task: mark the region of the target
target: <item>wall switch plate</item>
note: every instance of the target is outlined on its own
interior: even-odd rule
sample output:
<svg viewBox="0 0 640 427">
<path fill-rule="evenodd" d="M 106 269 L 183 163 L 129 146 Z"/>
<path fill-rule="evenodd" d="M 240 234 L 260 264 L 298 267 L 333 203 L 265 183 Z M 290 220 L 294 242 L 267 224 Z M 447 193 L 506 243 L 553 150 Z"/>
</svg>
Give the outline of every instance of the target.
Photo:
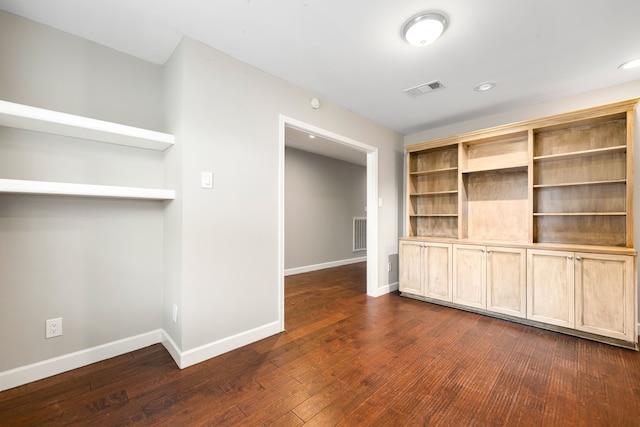
<svg viewBox="0 0 640 427">
<path fill-rule="evenodd" d="M 54 319 L 50 319 L 46 320 L 45 338 L 51 338 L 62 335 L 62 318 L 56 318 Z"/>
<path fill-rule="evenodd" d="M 212 189 L 213 187 L 213 173 L 208 171 L 202 171 L 201 174 L 201 187 L 207 189 Z"/>
<path fill-rule="evenodd" d="M 172 319 L 174 323 L 177 323 L 178 308 L 176 304 L 173 304 L 172 309 Z"/>
</svg>

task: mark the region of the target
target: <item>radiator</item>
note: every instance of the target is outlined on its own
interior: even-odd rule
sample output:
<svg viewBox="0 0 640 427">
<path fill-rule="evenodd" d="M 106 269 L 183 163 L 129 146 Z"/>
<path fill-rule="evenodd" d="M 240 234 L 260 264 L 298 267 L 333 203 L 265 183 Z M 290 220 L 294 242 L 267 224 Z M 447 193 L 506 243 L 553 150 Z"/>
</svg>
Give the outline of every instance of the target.
<svg viewBox="0 0 640 427">
<path fill-rule="evenodd" d="M 353 217 L 353 251 L 363 251 L 367 249 L 366 241 L 367 227 L 367 221 L 366 217 Z"/>
</svg>

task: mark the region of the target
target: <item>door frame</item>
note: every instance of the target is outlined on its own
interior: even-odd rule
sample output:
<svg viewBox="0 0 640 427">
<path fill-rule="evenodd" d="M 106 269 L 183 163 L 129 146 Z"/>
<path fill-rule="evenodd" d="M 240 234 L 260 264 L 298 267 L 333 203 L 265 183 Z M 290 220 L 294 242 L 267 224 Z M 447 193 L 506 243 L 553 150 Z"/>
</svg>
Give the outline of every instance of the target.
<svg viewBox="0 0 640 427">
<path fill-rule="evenodd" d="M 279 264 L 278 269 L 279 291 L 279 316 L 282 330 L 284 330 L 284 269 L 285 250 L 284 243 L 285 221 L 284 215 L 285 211 L 285 128 L 288 126 L 311 133 L 366 154 L 367 158 L 367 269 L 366 277 L 367 296 L 378 297 L 378 292 L 378 194 L 378 149 L 375 147 L 286 116 L 280 114 L 279 133 L 279 161 L 278 180 L 279 184 L 278 197 L 278 254 Z"/>
</svg>

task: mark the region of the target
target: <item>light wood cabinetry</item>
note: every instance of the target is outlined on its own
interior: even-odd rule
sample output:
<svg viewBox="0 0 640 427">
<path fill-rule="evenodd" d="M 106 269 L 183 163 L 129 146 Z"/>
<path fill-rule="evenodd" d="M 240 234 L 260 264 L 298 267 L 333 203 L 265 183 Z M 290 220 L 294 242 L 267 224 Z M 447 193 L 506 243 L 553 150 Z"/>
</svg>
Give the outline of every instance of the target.
<svg viewBox="0 0 640 427">
<path fill-rule="evenodd" d="M 527 283 L 528 287 L 527 294 L 527 318 L 532 320 L 563 327 L 573 328 L 575 324 L 574 277 L 574 252 L 538 250 L 528 250 L 527 270 L 528 278 Z"/>
<path fill-rule="evenodd" d="M 468 245 L 453 245 L 453 302 L 461 305 L 483 309 L 486 308 L 486 248 L 482 246 Z"/>
<path fill-rule="evenodd" d="M 587 332 L 627 341 L 634 341 L 637 336 L 636 326 L 635 307 L 637 299 L 634 274 L 635 270 L 635 258 L 631 256 L 594 254 L 590 253 L 575 253 L 575 291 L 576 329 Z"/>
<path fill-rule="evenodd" d="M 611 338 L 618 345 L 637 347 L 637 269 L 633 238 L 634 114 L 638 99 L 468 133 L 407 146 L 407 226 L 405 242 L 453 245 L 451 304 L 455 306 L 559 330 L 594 339 Z M 405 257 L 400 251 L 401 268 L 408 270 L 415 257 Z M 405 292 L 431 300 L 423 278 L 421 293 Z"/>
<path fill-rule="evenodd" d="M 512 248 L 493 246 L 465 245 L 453 244 L 453 302 L 465 306 L 483 309 L 493 312 L 522 318 L 526 318 L 526 250 L 521 248 Z"/>
<path fill-rule="evenodd" d="M 399 288 L 401 292 L 447 302 L 452 302 L 452 280 L 451 276 L 452 256 L 452 244 L 418 242 L 400 241 L 399 255 L 402 260 L 400 268 Z"/>
<path fill-rule="evenodd" d="M 458 232 L 458 154 L 457 147 L 446 147 L 427 150 L 408 157 L 408 183 L 409 191 L 408 204 L 410 235 L 428 235 L 440 237 L 456 237 Z"/>
<path fill-rule="evenodd" d="M 526 318 L 526 299 L 527 279 L 526 275 L 527 267 L 526 250 L 522 248 L 487 247 L 487 311 L 522 318 Z"/>
</svg>

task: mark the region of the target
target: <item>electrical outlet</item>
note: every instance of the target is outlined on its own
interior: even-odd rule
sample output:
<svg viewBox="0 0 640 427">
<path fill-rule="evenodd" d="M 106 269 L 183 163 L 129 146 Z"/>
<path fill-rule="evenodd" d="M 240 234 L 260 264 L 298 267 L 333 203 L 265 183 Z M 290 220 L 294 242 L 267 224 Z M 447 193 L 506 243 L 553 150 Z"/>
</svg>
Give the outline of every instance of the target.
<svg viewBox="0 0 640 427">
<path fill-rule="evenodd" d="M 172 319 L 174 323 L 177 323 L 178 309 L 177 305 L 175 304 L 173 304 L 172 311 Z"/>
<path fill-rule="evenodd" d="M 390 272 L 392 271 L 392 264 L 393 263 L 389 262 L 387 264 L 387 271 Z"/>
<path fill-rule="evenodd" d="M 51 319 L 46 320 L 46 325 L 45 338 L 51 338 L 62 335 L 62 318 L 57 318 Z"/>
</svg>

